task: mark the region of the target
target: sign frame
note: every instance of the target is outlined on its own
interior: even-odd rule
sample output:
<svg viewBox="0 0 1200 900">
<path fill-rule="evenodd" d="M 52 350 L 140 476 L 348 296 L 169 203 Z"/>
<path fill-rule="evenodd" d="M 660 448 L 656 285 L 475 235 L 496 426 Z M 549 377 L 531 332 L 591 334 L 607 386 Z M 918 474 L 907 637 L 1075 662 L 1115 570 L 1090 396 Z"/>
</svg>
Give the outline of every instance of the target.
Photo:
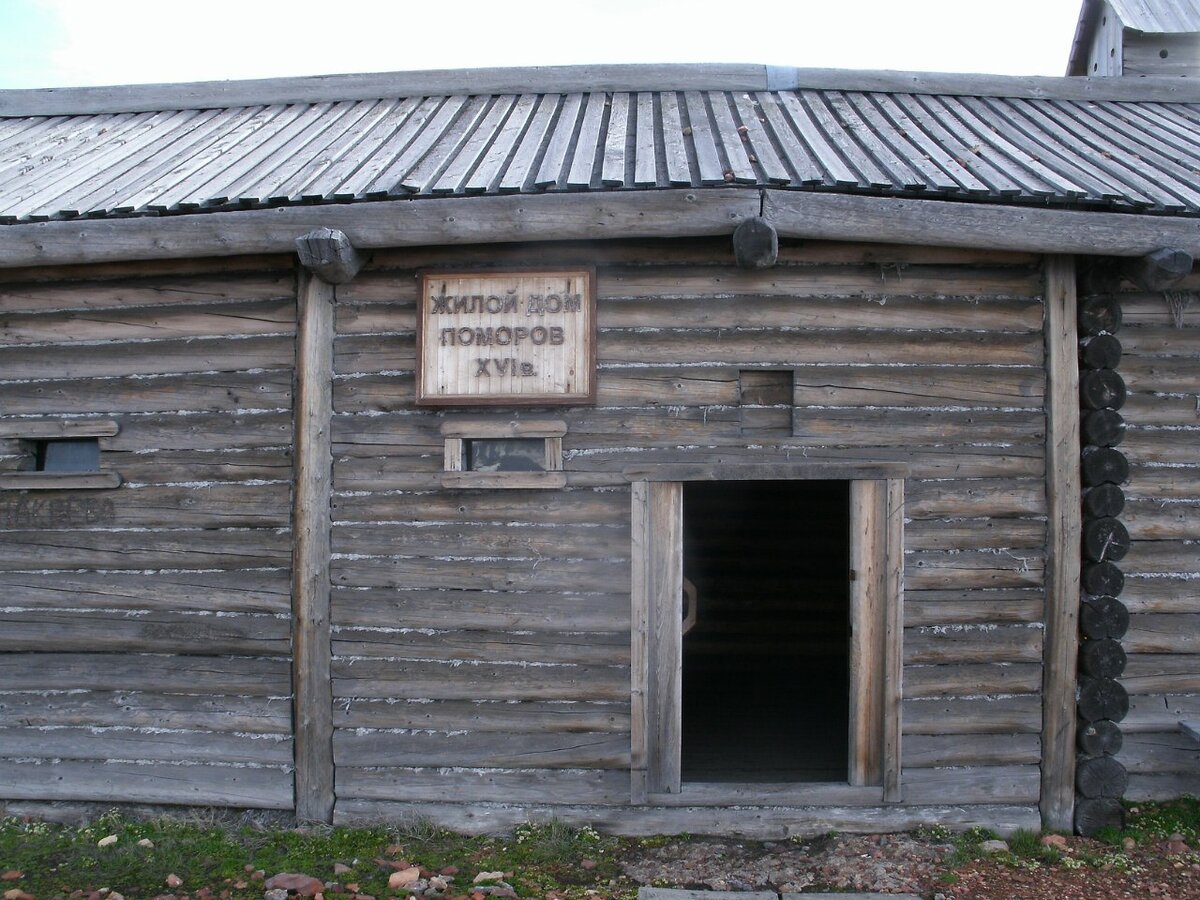
<svg viewBox="0 0 1200 900">
<path fill-rule="evenodd" d="M 526 267 L 474 269 L 453 269 L 423 270 L 418 273 L 418 293 L 416 307 L 416 335 L 415 402 L 417 406 L 531 406 L 594 405 L 597 397 L 597 366 L 596 275 L 594 266 L 552 266 L 543 268 Z M 438 394 L 426 388 L 427 365 L 425 340 L 433 338 L 432 329 L 427 328 L 430 283 L 440 278 L 507 279 L 526 277 L 553 277 L 562 275 L 583 277 L 586 295 L 580 311 L 584 318 L 581 339 L 586 341 L 583 372 L 579 373 L 579 380 L 585 383 L 583 389 L 569 393 L 506 394 Z"/>
</svg>

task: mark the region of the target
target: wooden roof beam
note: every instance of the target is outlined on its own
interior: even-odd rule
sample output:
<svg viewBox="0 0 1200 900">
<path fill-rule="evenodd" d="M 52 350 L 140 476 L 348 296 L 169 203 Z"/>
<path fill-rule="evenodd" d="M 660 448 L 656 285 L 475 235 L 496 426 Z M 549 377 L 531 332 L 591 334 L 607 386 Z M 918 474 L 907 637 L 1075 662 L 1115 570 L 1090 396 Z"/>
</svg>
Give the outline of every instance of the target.
<svg viewBox="0 0 1200 900">
<path fill-rule="evenodd" d="M 0 226 L 0 268 L 295 252 L 295 237 L 319 227 L 341 230 L 359 251 L 393 247 L 566 240 L 647 239 L 730 235 L 741 222 L 761 215 L 781 237 L 1023 251 L 1037 253 L 1140 257 L 1165 247 L 1200 256 L 1200 218 L 1047 209 L 1042 207 L 874 197 L 864 195 L 730 188 L 403 200 L 120 219 L 86 219 Z"/>
</svg>

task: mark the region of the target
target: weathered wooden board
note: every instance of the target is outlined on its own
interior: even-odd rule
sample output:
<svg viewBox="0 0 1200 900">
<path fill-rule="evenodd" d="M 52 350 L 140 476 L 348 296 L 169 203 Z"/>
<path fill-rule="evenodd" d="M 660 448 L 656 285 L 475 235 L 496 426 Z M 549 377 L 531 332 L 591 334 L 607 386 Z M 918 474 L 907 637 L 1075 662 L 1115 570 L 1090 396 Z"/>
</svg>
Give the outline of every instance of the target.
<svg viewBox="0 0 1200 900">
<path fill-rule="evenodd" d="M 10 611 L 0 611 L 0 629 L 4 630 L 5 651 L 102 652 L 164 653 L 261 656 L 290 656 L 291 628 L 288 619 L 269 614 L 233 615 L 190 614 L 183 612 L 145 612 L 77 610 L 35 611 Z"/>
<path fill-rule="evenodd" d="M 903 726 L 905 735 L 916 734 L 931 734 L 935 735 L 1039 733 L 1041 729 L 1041 699 L 1033 694 L 990 697 L 906 699 L 903 705 Z"/>
<path fill-rule="evenodd" d="M 186 765 L 90 762 L 84 761 L 34 763 L 0 760 L 0 777 L 6 799 L 65 800 L 229 806 L 246 808 L 289 809 L 292 805 L 292 774 L 280 768 L 244 767 L 204 764 Z"/>
<path fill-rule="evenodd" d="M 1200 544 L 1193 540 L 1139 540 L 1132 543 L 1130 551 L 1121 562 L 1121 569 L 1129 575 L 1148 574 L 1200 574 Z"/>
<path fill-rule="evenodd" d="M 915 519 L 928 518 L 980 516 L 1004 517 L 1040 515 L 1045 513 L 1045 494 L 1041 481 L 1004 479 L 963 479 L 959 480 L 915 480 L 906 485 L 906 515 Z"/>
<path fill-rule="evenodd" d="M 1040 585 L 1043 573 L 1043 550 L 1025 549 L 986 551 L 912 551 L 906 554 L 905 571 L 905 585 L 917 590 L 926 589 L 997 588 L 1032 587 Z"/>
<path fill-rule="evenodd" d="M 1200 717 L 1200 695 L 1180 693 L 1136 695 L 1130 697 L 1130 706 L 1128 714 L 1121 722 L 1121 731 L 1127 734 L 1150 732 L 1173 732 L 1179 730 L 1179 724 L 1182 720 Z"/>
<path fill-rule="evenodd" d="M 1130 775 L 1124 798 L 1133 801 L 1143 801 L 1148 800 L 1165 801 L 1174 800 L 1183 796 L 1195 796 L 1200 794 L 1200 774 L 1193 770 L 1166 774 L 1149 774 L 1135 773 Z"/>
<path fill-rule="evenodd" d="M 1195 580 L 1185 575 L 1175 576 L 1152 575 L 1148 577 L 1135 575 L 1126 579 L 1126 586 L 1121 595 L 1121 602 L 1134 612 L 1155 613 L 1200 613 L 1200 596 L 1195 589 Z"/>
<path fill-rule="evenodd" d="M 1129 356 L 1122 359 L 1119 371 L 1131 392 L 1186 393 L 1195 393 L 1195 358 L 1157 355 Z M 1124 340 L 1124 331 L 1120 336 Z"/>
<path fill-rule="evenodd" d="M 138 452 L 101 452 L 102 467 L 121 473 L 126 486 L 157 485 L 173 485 L 184 483 L 263 481 L 290 482 L 292 475 L 290 448 L 279 447 L 274 449 L 241 449 L 219 448 L 208 450 L 165 450 Z"/>
<path fill-rule="evenodd" d="M 265 337 L 250 337 L 237 340 L 145 340 L 122 343 L 72 346 L 69 354 L 49 354 L 44 347 L 0 347 L 0 369 L 8 379 L 44 379 L 109 377 L 135 375 L 162 375 L 195 372 L 233 372 L 251 369 L 290 369 L 294 362 L 294 340 L 291 334 Z"/>
<path fill-rule="evenodd" d="M 334 559 L 330 569 L 334 586 L 398 588 L 431 588 L 473 590 L 562 591 L 596 592 L 629 590 L 629 565 L 627 560 L 583 560 L 530 558 L 497 560 L 467 555 L 455 558 Z M 3 564 L 4 542 L 0 539 L 0 568 Z"/>
<path fill-rule="evenodd" d="M 574 631 L 620 631 L 628 629 L 630 619 L 628 594 L 603 593 L 583 594 L 563 592 L 550 593 L 451 589 L 439 590 L 334 589 L 332 619 L 335 626 L 382 626 L 445 629 L 463 628 L 553 632 Z"/>
<path fill-rule="evenodd" d="M 580 490 L 548 491 L 500 491 L 470 490 L 334 496 L 332 503 L 335 521 L 349 522 L 398 521 L 403 522 L 501 523 L 516 522 L 547 525 L 558 524 L 618 524 L 628 519 L 628 484 L 622 484 L 619 489 L 602 491 Z"/>
<path fill-rule="evenodd" d="M 970 550 L 1044 547 L 1046 532 L 1045 522 L 1039 519 L 988 518 L 914 519 L 906 532 L 906 547 L 915 550 L 958 549 Z"/>
<path fill-rule="evenodd" d="M 411 800 L 430 801 L 461 800 L 473 802 L 583 804 L 623 805 L 629 803 L 630 777 L 628 772 L 609 770 L 575 770 L 535 769 L 527 771 L 459 770 L 452 772 L 437 772 L 424 769 L 398 768 L 374 769 L 341 765 L 337 771 L 336 790 L 339 799 L 393 800 L 399 796 Z"/>
<path fill-rule="evenodd" d="M 1138 541 L 1167 540 L 1200 540 L 1200 492 L 1195 500 L 1170 503 L 1136 499 L 1128 500 L 1121 514 L 1121 521 L 1128 528 L 1131 539 Z M 1127 489 L 1127 494 L 1133 493 L 1132 486 Z"/>
<path fill-rule="evenodd" d="M 525 558 L 531 557 L 587 559 L 628 558 L 630 537 L 628 527 L 596 525 L 470 524 L 426 524 L 419 527 L 390 523 L 365 525 L 339 524 L 333 531 L 333 552 L 360 556 L 404 556 L 419 557 L 472 556 Z"/>
<path fill-rule="evenodd" d="M 90 573 L 68 572 L 0 573 L 0 588 L 7 606 L 30 609 L 65 609 L 81 607 L 95 609 L 139 609 L 189 611 L 203 610 L 210 613 L 235 612 L 280 614 L 288 611 L 290 605 L 287 571 L 279 569 L 272 571 L 185 572 L 154 572 L 135 574 L 108 572 Z"/>
<path fill-rule="evenodd" d="M 1035 623 L 1041 620 L 1044 603 L 1043 592 L 1037 589 L 1016 589 L 983 592 L 977 591 L 906 591 L 904 609 L 906 626 L 1022 623 Z M 912 522 L 906 529 L 906 534 L 912 534 L 918 523 Z"/>
<path fill-rule="evenodd" d="M 467 700 L 410 701 L 349 698 L 338 701 L 334 708 L 334 723 L 338 728 L 421 729 L 441 731 L 504 732 L 534 733 L 545 732 L 595 732 L 628 733 L 630 729 L 630 702 L 527 701 Z"/>
<path fill-rule="evenodd" d="M 123 451 L 168 450 L 226 450 L 232 448 L 290 447 L 293 439 L 291 410 L 274 410 L 254 413 L 179 415 L 158 414 L 142 416 L 125 416 L 118 419 L 121 430 L 115 437 L 102 439 L 102 449 Z"/>
<path fill-rule="evenodd" d="M 568 632 L 536 633 L 531 634 L 480 630 L 438 631 L 429 635 L 431 629 L 389 628 L 377 625 L 365 628 L 338 627 L 333 633 L 332 648 L 336 656 L 521 663 L 569 663 L 611 665 L 629 665 L 629 633 Z"/>
<path fill-rule="evenodd" d="M 1039 662 L 1042 657 L 1042 628 L 1028 625 L 998 625 L 991 623 L 984 625 L 935 625 L 904 629 L 904 658 L 906 664 L 941 664 L 965 662 Z"/>
<path fill-rule="evenodd" d="M 1130 482 L 1124 486 L 1128 498 L 1165 501 L 1178 500 L 1193 500 L 1200 496 L 1200 466 L 1191 467 L 1184 464 L 1178 467 L 1156 467 L 1134 464 L 1132 468 Z"/>
<path fill-rule="evenodd" d="M 281 528 L 289 525 L 288 502 L 290 487 L 287 483 L 243 485 L 199 484 L 186 487 L 146 488 L 124 486 L 112 491 L 58 492 L 51 494 L 0 494 L 0 531 L 37 529 L 106 528 L 146 527 L 151 528 Z"/>
<path fill-rule="evenodd" d="M 1200 768 L 1200 743 L 1177 728 L 1169 731 L 1159 732 L 1138 732 L 1126 734 L 1119 757 L 1120 761 L 1130 773 L 1147 774 L 1194 773 Z"/>
<path fill-rule="evenodd" d="M 1127 653 L 1139 653 L 1200 654 L 1200 613 L 1173 613 L 1163 614 L 1138 612 L 1131 615 L 1129 629 L 1122 639 L 1122 645 Z"/>
<path fill-rule="evenodd" d="M 295 304 L 292 298 L 281 301 L 211 305 L 153 307 L 144 309 L 131 308 L 113 311 L 93 309 L 83 312 L 8 315 L 0 324 L 0 343 L 12 346 L 70 341 L 126 341 L 223 336 L 269 335 L 292 332 L 295 324 Z"/>
<path fill-rule="evenodd" d="M 120 276 L 99 280 L 67 281 L 68 273 L 57 272 L 57 283 L 7 281 L 0 283 L 0 305 L 8 312 L 36 313 L 105 310 L 133 307 L 156 308 L 237 302 L 290 300 L 294 298 L 295 276 L 290 266 L 280 271 L 219 274 L 198 272 L 191 277 L 136 277 L 153 269 L 144 265 L 128 265 Z M 98 274 L 95 269 L 81 271 L 77 269 L 74 277 Z M 194 264 L 190 267 L 199 270 L 200 266 Z"/>
<path fill-rule="evenodd" d="M 226 695 L 209 696 L 194 694 L 135 691 L 81 691 L 63 690 L 51 692 L 0 693 L 0 727 L 31 726 L 135 727 L 290 735 L 292 718 L 290 698 L 285 697 L 242 697 Z"/>
<path fill-rule="evenodd" d="M 288 534 L 263 529 L 256 532 L 251 542 L 245 532 L 233 530 L 95 531 L 6 531 L 0 534 L 0 571 L 95 568 L 104 569 L 158 569 L 163 568 L 226 569 L 282 566 L 291 562 Z"/>
<path fill-rule="evenodd" d="M 526 666 L 485 663 L 460 665 L 409 660 L 334 659 L 333 684 L 335 703 L 342 698 L 393 698 L 465 700 L 566 700 L 628 701 L 629 697 L 629 671 L 628 667 L 555 665 Z"/>
<path fill-rule="evenodd" d="M 248 409 L 277 410 L 291 406 L 291 376 L 285 371 L 251 374 L 199 373 L 186 376 L 138 377 L 125 378 L 44 380 L 0 384 L 0 397 L 5 413 L 10 415 L 95 414 L 184 411 L 193 412 L 230 412 Z"/>
<path fill-rule="evenodd" d="M 1044 373 L 1033 368 L 987 367 L 952 369 L 921 366 L 901 367 L 873 367 L 810 366 L 796 368 L 793 373 L 795 406 L 992 407 L 1041 409 L 1044 391 Z"/>
<path fill-rule="evenodd" d="M 1129 657 L 1126 668 L 1120 680 L 1130 695 L 1176 693 L 1200 693 L 1200 656 L 1189 654 L 1134 654 Z"/>
<path fill-rule="evenodd" d="M 903 763 L 905 771 L 918 768 L 1036 765 L 1040 760 L 1040 738 L 1037 734 L 985 735 L 909 735 L 904 742 Z"/>
<path fill-rule="evenodd" d="M 547 733 L 533 734 L 493 732 L 486 733 L 365 731 L 340 729 L 334 733 L 334 757 L 337 766 L 452 766 L 518 768 L 629 768 L 629 734 L 593 733 Z"/>
<path fill-rule="evenodd" d="M 793 436 L 798 441 L 820 445 L 869 447 L 876 446 L 911 447 L 925 441 L 933 443 L 941 442 L 991 444 L 998 446 L 1041 442 L 1044 438 L 1044 416 L 1039 412 L 1016 412 L 987 410 L 833 409 L 803 407 L 796 409 L 793 421 Z"/>
<path fill-rule="evenodd" d="M 905 768 L 902 774 L 906 804 L 929 804 L 952 795 L 959 803 L 1020 803 L 1037 801 L 1039 794 L 1041 777 L 1038 765 L 990 766 L 970 768 Z"/>
<path fill-rule="evenodd" d="M 1121 414 L 1127 422 L 1131 422 L 1140 427 L 1183 426 L 1200 426 L 1200 413 L 1197 409 L 1196 394 L 1164 394 L 1134 393 L 1129 395 L 1121 410 Z"/>
<path fill-rule="evenodd" d="M 117 691 L 129 690 L 191 693 L 211 695 L 226 694 L 267 697 L 289 697 L 291 692 L 290 663 L 283 659 L 233 657 L 55 653 L 0 653 L 0 683 L 9 691 L 82 690 Z"/>
<path fill-rule="evenodd" d="M 0 727 L 0 758 L 39 758 L 104 760 L 239 763 L 268 766 L 286 766 L 291 764 L 292 748 L 290 737 L 282 735 L 251 735 L 183 730 L 77 727 Z"/>
</svg>

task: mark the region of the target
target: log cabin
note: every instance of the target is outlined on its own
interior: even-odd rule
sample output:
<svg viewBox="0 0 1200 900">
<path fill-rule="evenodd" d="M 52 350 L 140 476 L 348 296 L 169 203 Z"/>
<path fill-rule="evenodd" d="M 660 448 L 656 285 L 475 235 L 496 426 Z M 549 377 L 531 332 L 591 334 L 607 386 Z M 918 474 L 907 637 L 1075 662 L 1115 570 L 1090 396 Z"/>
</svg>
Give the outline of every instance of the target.
<svg viewBox="0 0 1200 900">
<path fill-rule="evenodd" d="M 0 809 L 42 815 L 87 802 L 291 810 L 304 821 L 429 820 L 473 832 L 549 817 L 630 834 L 684 831 L 769 837 L 940 824 L 1091 830 L 1121 822 L 1121 801 L 1200 793 L 1200 442 L 1200 271 L 1200 85 L 1180 73 L 1038 78 L 685 65 L 473 70 L 175 85 L 0 91 Z M 1102 19 L 1134 1 L 1086 3 L 1075 56 L 1101 45 Z"/>
</svg>

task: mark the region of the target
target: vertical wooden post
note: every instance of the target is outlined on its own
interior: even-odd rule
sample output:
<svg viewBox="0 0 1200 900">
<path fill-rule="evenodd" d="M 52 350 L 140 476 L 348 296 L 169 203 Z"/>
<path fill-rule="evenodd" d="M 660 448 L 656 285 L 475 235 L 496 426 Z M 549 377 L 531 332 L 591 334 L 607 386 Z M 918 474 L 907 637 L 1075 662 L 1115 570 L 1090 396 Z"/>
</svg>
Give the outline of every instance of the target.
<svg viewBox="0 0 1200 900">
<path fill-rule="evenodd" d="M 882 734 L 883 752 L 883 785 L 885 802 L 899 802 L 903 799 L 901 782 L 902 760 L 901 736 L 902 732 L 903 627 L 904 621 L 903 597 L 904 549 L 904 479 L 889 479 L 886 483 L 885 518 L 883 542 L 884 589 L 883 632 L 884 640 Z"/>
<path fill-rule="evenodd" d="M 849 736 L 849 783 L 853 785 L 877 785 L 881 783 L 883 763 L 883 743 L 880 730 L 883 708 L 883 682 L 881 670 L 884 658 L 884 638 L 881 611 L 886 601 L 882 547 L 886 516 L 885 482 L 876 480 L 856 480 L 850 482 L 850 565 L 852 573 L 850 585 Z"/>
<path fill-rule="evenodd" d="M 1048 256 L 1045 262 L 1045 330 L 1047 385 L 1046 397 L 1047 435 L 1046 453 L 1047 539 L 1042 751 L 1040 808 L 1045 828 L 1068 832 L 1073 828 L 1076 718 L 1075 704 L 1081 555 L 1080 546 L 1081 518 L 1080 436 L 1078 393 L 1079 384 L 1075 265 L 1073 256 Z"/>
<path fill-rule="evenodd" d="M 645 802 L 649 793 L 679 793 L 681 777 L 682 679 L 682 484 L 677 482 L 634 482 L 632 490 L 633 581 L 632 586 L 632 737 L 633 803 Z"/>
<path fill-rule="evenodd" d="M 303 270 L 299 282 L 294 418 L 293 559 L 292 590 L 293 620 L 293 674 L 295 753 L 295 810 L 299 820 L 332 822 L 334 787 L 330 628 L 330 577 L 332 448 L 331 437 L 334 313 L 334 286 Z"/>
</svg>

